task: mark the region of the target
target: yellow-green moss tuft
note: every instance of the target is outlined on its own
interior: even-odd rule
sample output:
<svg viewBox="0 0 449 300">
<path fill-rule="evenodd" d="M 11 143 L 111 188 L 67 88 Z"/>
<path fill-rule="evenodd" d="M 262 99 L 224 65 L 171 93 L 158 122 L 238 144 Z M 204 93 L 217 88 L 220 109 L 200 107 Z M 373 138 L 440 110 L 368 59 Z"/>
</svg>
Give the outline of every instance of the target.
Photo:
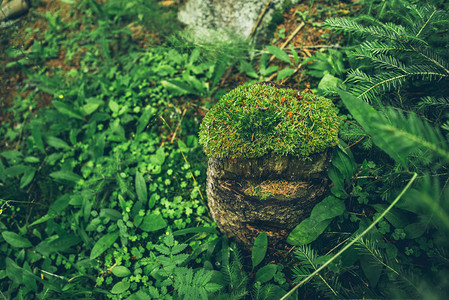
<svg viewBox="0 0 449 300">
<path fill-rule="evenodd" d="M 316 96 L 310 92 L 300 92 L 296 90 L 279 88 L 266 84 L 259 84 L 255 83 L 239 86 L 222 97 L 219 101 L 206 115 L 200 127 L 200 142 L 203 146 L 205 152 L 209 157 L 220 158 L 238 158 L 243 157 L 252 158 L 259 157 L 271 153 L 279 155 L 293 155 L 307 158 L 310 154 L 323 152 L 327 148 L 335 146 L 338 142 L 339 121 L 333 103 L 328 99 Z"/>
</svg>

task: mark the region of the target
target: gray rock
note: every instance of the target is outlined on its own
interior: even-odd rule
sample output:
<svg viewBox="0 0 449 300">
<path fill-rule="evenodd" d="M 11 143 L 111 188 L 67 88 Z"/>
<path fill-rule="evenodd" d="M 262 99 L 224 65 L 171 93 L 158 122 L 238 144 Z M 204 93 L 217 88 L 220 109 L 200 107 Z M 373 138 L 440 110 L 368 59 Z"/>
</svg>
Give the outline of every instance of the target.
<svg viewBox="0 0 449 300">
<path fill-rule="evenodd" d="M 255 0 L 190 0 L 178 11 L 178 19 L 186 25 L 186 30 L 196 39 L 204 41 L 228 41 L 237 38 L 244 39 L 248 38 L 255 24 L 267 1 Z M 280 8 L 283 3 L 288 0 L 272 0 L 270 6 L 258 28 L 258 33 L 261 34 L 265 30 L 271 19 L 275 9 Z M 292 3 L 297 3 L 299 0 L 293 0 Z"/>
</svg>

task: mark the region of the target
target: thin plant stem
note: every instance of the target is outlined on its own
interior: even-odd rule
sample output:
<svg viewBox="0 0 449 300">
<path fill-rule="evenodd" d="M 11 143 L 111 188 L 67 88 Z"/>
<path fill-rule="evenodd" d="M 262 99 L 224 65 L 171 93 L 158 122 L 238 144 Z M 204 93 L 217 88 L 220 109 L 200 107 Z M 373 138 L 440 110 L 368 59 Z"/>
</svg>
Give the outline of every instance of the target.
<svg viewBox="0 0 449 300">
<path fill-rule="evenodd" d="M 365 235 L 380 222 L 383 218 L 397 203 L 402 197 L 405 193 L 410 187 L 419 174 L 414 173 L 412 177 L 408 183 L 401 192 L 396 198 L 380 216 L 369 226 L 358 236 L 350 242 L 336 254 L 319 268 L 309 275 L 295 286 L 289 292 L 283 296 L 280 300 L 284 300 L 292 294 L 297 289 L 308 281 L 326 267 L 355 243 Z"/>
</svg>

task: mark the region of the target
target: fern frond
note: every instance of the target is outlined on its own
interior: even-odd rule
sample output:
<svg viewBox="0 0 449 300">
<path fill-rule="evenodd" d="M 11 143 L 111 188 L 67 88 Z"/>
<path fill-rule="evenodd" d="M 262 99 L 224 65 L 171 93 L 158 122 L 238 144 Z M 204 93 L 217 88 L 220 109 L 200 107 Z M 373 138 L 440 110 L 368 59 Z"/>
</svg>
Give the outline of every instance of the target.
<svg viewBox="0 0 449 300">
<path fill-rule="evenodd" d="M 438 129 L 433 127 L 427 122 L 421 119 L 412 113 L 407 116 L 390 108 L 383 113 L 377 111 L 368 104 L 345 92 L 341 92 L 340 95 L 347 108 L 367 133 L 371 135 L 374 143 L 388 154 L 394 159 L 405 166 L 407 162 L 408 155 L 414 152 L 418 148 L 422 148 L 430 150 L 432 154 L 441 157 L 449 163 L 449 146 L 448 142 Z"/>
<path fill-rule="evenodd" d="M 248 277 L 244 271 L 243 268 L 240 251 L 236 248 L 232 248 L 232 259 L 230 263 L 224 263 L 221 272 L 224 276 L 226 282 L 228 283 L 229 289 L 232 294 L 233 299 L 241 299 L 238 297 L 243 296 L 248 294 L 247 289 Z"/>
<path fill-rule="evenodd" d="M 403 19 L 408 19 L 412 25 L 410 31 L 414 33 L 417 36 L 426 37 L 433 33 L 435 25 L 447 23 L 449 20 L 449 15 L 446 11 L 437 9 L 433 6 L 427 5 L 422 6 L 412 5 L 408 5 L 408 14 L 403 14 Z"/>
<path fill-rule="evenodd" d="M 356 88 L 361 90 L 361 93 L 359 93 L 358 97 L 368 102 L 378 94 L 388 92 L 394 89 L 398 89 L 406 82 L 407 78 L 411 77 L 411 74 L 392 71 L 386 72 L 379 73 L 372 77 L 373 82 L 372 86 L 361 86 Z"/>
<path fill-rule="evenodd" d="M 351 54 L 360 59 L 368 59 L 372 62 L 375 67 L 382 69 L 399 71 L 404 73 L 406 72 L 404 64 L 396 58 L 390 55 L 380 54 L 381 53 L 376 54 L 364 48 L 358 48 Z"/>
<path fill-rule="evenodd" d="M 294 253 L 296 258 L 299 260 L 302 265 L 308 268 L 315 269 L 316 269 L 317 261 L 316 263 L 317 256 L 316 251 L 309 246 L 311 245 L 304 245 L 300 247 Z"/>
<path fill-rule="evenodd" d="M 262 285 L 258 284 L 255 284 L 253 290 L 251 294 L 253 300 L 268 300 L 273 299 L 273 295 L 275 291 L 276 287 L 275 285 L 271 284 L 266 284 Z"/>
<path fill-rule="evenodd" d="M 372 145 L 371 139 L 370 139 L 368 134 L 359 127 L 353 125 L 347 126 L 344 125 L 340 127 L 340 136 L 342 140 L 343 140 L 349 145 L 361 144 L 363 149 L 367 150 L 371 149 Z"/>
<path fill-rule="evenodd" d="M 294 253 L 296 257 L 301 263 L 306 268 L 311 269 L 314 271 L 318 268 L 320 264 L 317 260 L 318 257 L 316 251 L 309 246 L 311 245 L 304 245 L 300 247 Z M 330 291 L 333 296 L 338 296 L 338 290 L 335 290 L 321 274 L 317 275 Z"/>
<path fill-rule="evenodd" d="M 373 263 L 375 263 L 386 268 L 390 272 L 394 274 L 404 282 L 408 286 L 404 286 L 404 289 L 408 289 L 410 294 L 417 293 L 418 289 L 414 282 L 406 275 L 404 270 L 400 269 L 399 265 L 394 265 L 389 262 L 387 258 L 380 250 L 376 245 L 374 241 L 361 238 L 357 242 L 358 249 L 363 253 L 372 257 L 373 259 Z M 410 290 L 411 286 L 414 290 Z"/>
<path fill-rule="evenodd" d="M 440 72 L 447 74 L 449 74 L 449 63 L 447 62 L 441 57 L 433 51 L 431 49 L 419 47 L 416 47 L 412 49 L 417 52 L 423 59 L 433 64 L 438 68 L 440 68 Z"/>
<path fill-rule="evenodd" d="M 358 240 L 356 245 L 358 249 L 362 251 L 362 253 L 369 255 L 374 258 L 374 261 L 378 264 L 385 267 L 386 268 L 391 272 L 397 275 L 399 275 L 399 273 L 394 267 L 389 265 L 386 261 L 387 260 L 386 258 L 377 247 L 375 241 L 370 240 L 362 238 Z"/>
<path fill-rule="evenodd" d="M 439 263 L 441 265 L 449 266 L 449 254 L 447 249 L 439 247 L 440 248 L 436 248 L 434 253 L 433 256 Z"/>
<path fill-rule="evenodd" d="M 390 122 L 389 124 L 378 124 L 378 128 L 384 132 L 385 137 L 389 135 L 396 139 L 401 143 L 406 143 L 408 144 L 397 149 L 405 152 L 412 152 L 417 147 L 425 148 L 449 162 L 449 144 L 447 140 L 438 129 L 433 127 L 427 122 L 419 118 L 413 113 L 407 117 L 401 113 L 390 109 L 387 112 L 387 117 Z"/>
<path fill-rule="evenodd" d="M 342 299 L 340 293 L 343 289 L 341 284 L 338 280 L 338 276 L 331 276 L 333 277 L 327 276 L 331 278 L 326 278 L 326 281 L 317 280 L 312 283 L 313 286 L 322 294 L 325 299 Z"/>
<path fill-rule="evenodd" d="M 392 52 L 396 54 L 398 53 L 405 52 L 410 52 L 414 51 L 405 45 L 406 44 L 401 43 L 397 43 L 393 45 L 389 43 L 385 43 L 380 41 L 366 41 L 362 43 L 360 47 L 368 52 L 372 53 L 373 55 L 378 54 L 388 54 Z"/>
<path fill-rule="evenodd" d="M 403 42 L 403 43 L 410 42 L 414 42 L 417 44 L 427 45 L 427 42 L 417 37 L 406 30 L 406 28 L 401 25 L 390 23 L 374 26 L 364 26 L 358 23 L 354 20 L 349 18 L 329 18 L 323 23 L 328 27 L 338 32 L 353 33 L 365 38 L 369 38 L 374 40 L 379 39 L 386 41 Z"/>
</svg>

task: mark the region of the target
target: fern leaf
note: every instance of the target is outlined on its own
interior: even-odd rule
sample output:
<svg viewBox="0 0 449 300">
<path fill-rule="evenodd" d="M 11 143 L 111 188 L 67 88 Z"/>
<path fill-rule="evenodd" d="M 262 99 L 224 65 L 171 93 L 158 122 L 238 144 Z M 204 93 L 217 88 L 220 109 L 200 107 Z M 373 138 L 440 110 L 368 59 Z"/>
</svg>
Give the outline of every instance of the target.
<svg viewBox="0 0 449 300">
<path fill-rule="evenodd" d="M 438 68 L 440 68 L 440 72 L 447 74 L 449 74 L 449 64 L 442 58 L 433 51 L 431 49 L 420 47 L 416 47 L 412 49 L 415 50 L 421 57 L 434 65 Z"/>
<path fill-rule="evenodd" d="M 370 105 L 345 92 L 340 92 L 340 96 L 348 109 L 354 117 L 372 137 L 375 144 L 397 161 L 405 166 L 407 163 L 407 156 L 418 148 L 425 148 L 449 162 L 449 146 L 447 141 L 439 131 L 426 122 L 417 117 L 415 114 L 410 114 L 408 118 L 401 113 L 391 109 L 386 111 L 386 116 L 372 108 Z"/>
<path fill-rule="evenodd" d="M 414 32 L 416 37 L 423 36 L 430 30 L 428 29 L 432 24 L 434 20 L 434 19 L 438 14 L 438 10 L 429 6 L 418 7 L 414 5 L 410 6 L 410 8 L 412 12 L 412 16 L 414 14 L 418 17 L 415 19 L 419 20 L 413 28 L 413 32 Z"/>
<path fill-rule="evenodd" d="M 372 55 L 379 54 L 387 54 L 391 52 L 396 53 L 407 52 L 411 52 L 412 50 L 404 44 L 402 43 L 397 43 L 393 45 L 389 43 L 385 43 L 380 41 L 366 41 L 361 44 L 360 48 L 364 49 L 368 52 L 374 54 Z"/>
<path fill-rule="evenodd" d="M 419 291 L 417 287 L 414 282 L 413 278 L 405 271 L 401 269 L 399 265 L 390 263 L 387 258 L 380 249 L 379 250 L 374 241 L 368 240 L 362 238 L 357 241 L 357 248 L 363 253 L 372 257 L 373 258 L 372 262 L 377 264 L 380 266 L 384 266 L 387 271 L 392 273 L 396 275 L 398 280 L 403 283 L 403 289 L 408 291 L 409 294 L 412 295 Z"/>
<path fill-rule="evenodd" d="M 404 27 L 400 25 L 391 23 L 383 24 L 376 26 L 365 26 L 361 25 L 354 20 L 349 18 L 328 18 L 324 23 L 326 27 L 328 27 L 336 31 L 356 34 L 362 37 L 368 37 L 372 39 L 380 39 L 385 41 L 404 42 L 410 42 L 412 41 L 418 44 L 422 44 L 427 45 L 427 43 L 423 40 L 406 31 Z"/>
<path fill-rule="evenodd" d="M 380 54 L 376 54 L 364 48 L 360 48 L 355 50 L 352 54 L 353 55 L 360 59 L 368 59 L 372 62 L 375 67 L 383 69 L 387 69 L 396 70 L 401 72 L 405 72 L 405 65 L 400 61 L 396 58 L 390 55 Z"/>
<path fill-rule="evenodd" d="M 363 84 L 359 86 L 354 88 L 358 93 L 358 97 L 366 101 L 367 102 L 371 102 L 371 99 L 375 98 L 379 94 L 391 91 L 393 89 L 399 89 L 411 75 L 407 73 L 403 73 L 392 71 L 378 73 L 378 74 L 371 78 L 372 82 L 369 84 Z"/>
<path fill-rule="evenodd" d="M 437 109 L 441 112 L 441 111 L 448 110 L 449 108 L 449 97 L 433 97 L 427 96 L 429 97 L 423 97 L 418 105 L 419 108 L 422 109 L 430 108 Z"/>
</svg>

